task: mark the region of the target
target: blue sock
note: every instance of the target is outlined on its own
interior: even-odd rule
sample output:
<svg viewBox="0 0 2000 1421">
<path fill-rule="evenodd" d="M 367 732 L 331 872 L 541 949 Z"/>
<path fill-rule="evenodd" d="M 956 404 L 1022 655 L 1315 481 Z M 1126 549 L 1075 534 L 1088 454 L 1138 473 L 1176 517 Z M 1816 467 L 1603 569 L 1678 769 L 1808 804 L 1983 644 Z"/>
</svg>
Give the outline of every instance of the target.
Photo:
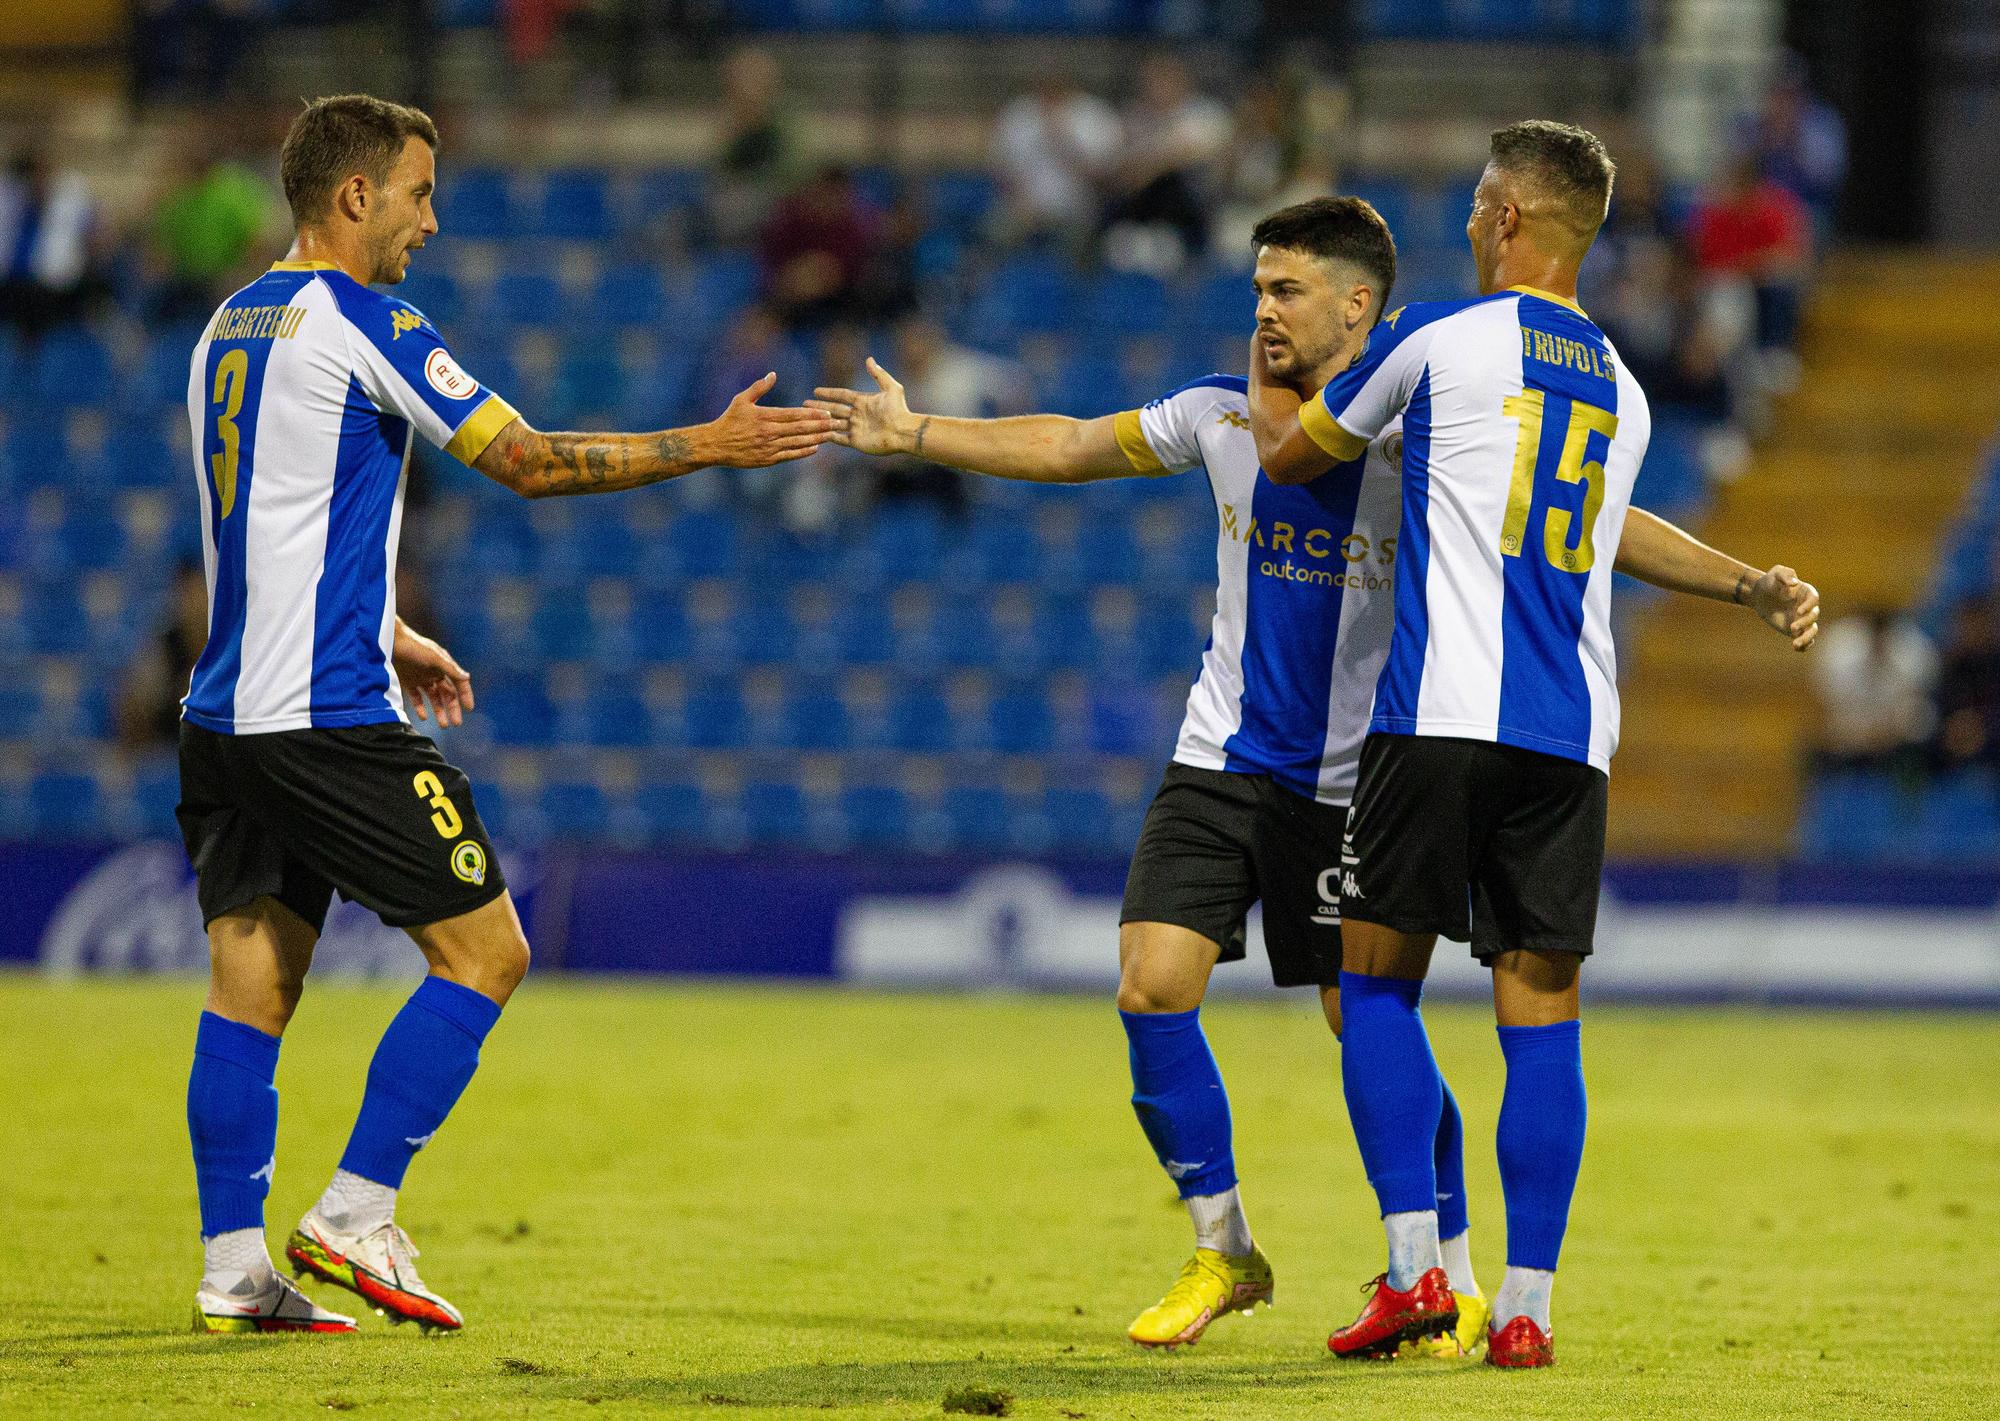
<svg viewBox="0 0 2000 1421">
<path fill-rule="evenodd" d="M 438 976 L 428 976 L 391 1022 L 370 1063 L 362 1106 L 339 1167 L 376 1183 L 399 1189 L 413 1156 L 439 1128 L 476 1071 L 481 1044 L 500 1014 L 500 1007 L 484 995 Z"/>
<path fill-rule="evenodd" d="M 1178 1013 L 1119 1013 L 1128 1037 L 1134 1111 L 1163 1168 L 1174 1179 L 1181 1198 L 1221 1193 L 1236 1185 L 1229 1106 L 1220 1073 L 1199 1022 L 1199 1009 Z"/>
<path fill-rule="evenodd" d="M 187 1115 L 196 1173 L 203 1238 L 242 1229 L 264 1227 L 263 1206 L 273 1174 L 279 1102 L 274 1082 L 281 1040 L 252 1027 L 205 1011 L 200 1016 L 187 1096 Z"/>
<path fill-rule="evenodd" d="M 1343 1023 L 1342 1073 L 1344 1093 L 1363 1162 L 1383 1215 L 1437 1209 L 1434 1155 L 1442 1109 L 1442 1083 L 1418 1009 L 1423 982 L 1342 972 L 1340 982 Z"/>
<path fill-rule="evenodd" d="M 1586 1099 L 1580 1048 L 1580 1024 L 1575 1020 L 1542 1026 L 1497 1028 L 1508 1071 L 1497 1131 L 1497 1149 L 1507 1215 L 1507 1260 L 1508 1266 L 1555 1271 L 1583 1152 L 1586 1121 Z"/>
<path fill-rule="evenodd" d="M 1461 1114 L 1449 1086 L 1440 1076 L 1442 1110 L 1433 1148 L 1436 1198 L 1440 1239 L 1451 1239 L 1465 1233 L 1469 1227 L 1464 1170 L 1463 1127 Z"/>
</svg>

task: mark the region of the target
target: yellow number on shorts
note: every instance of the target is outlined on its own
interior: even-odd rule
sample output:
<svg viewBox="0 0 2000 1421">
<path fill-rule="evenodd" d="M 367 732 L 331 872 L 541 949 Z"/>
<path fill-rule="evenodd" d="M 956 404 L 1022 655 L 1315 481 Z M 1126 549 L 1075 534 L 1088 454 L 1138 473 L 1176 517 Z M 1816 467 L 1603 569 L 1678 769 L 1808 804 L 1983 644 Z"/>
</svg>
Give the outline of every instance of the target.
<svg viewBox="0 0 2000 1421">
<path fill-rule="evenodd" d="M 445 839 L 454 839 L 462 832 L 463 822 L 436 774 L 427 770 L 418 773 L 413 780 L 413 788 L 418 795 L 426 798 L 426 802 L 433 810 L 431 821 L 438 834 Z"/>
<path fill-rule="evenodd" d="M 1584 458 L 1591 434 L 1614 438 L 1619 423 L 1615 413 L 1572 399 L 1568 427 L 1554 474 L 1561 482 L 1585 484 L 1578 546 L 1572 550 L 1568 544 L 1573 515 L 1567 508 L 1549 508 L 1545 516 L 1543 550 L 1548 562 L 1561 570 L 1580 573 L 1591 571 L 1595 560 L 1593 528 L 1604 497 L 1604 469 L 1601 461 Z M 1503 401 L 1503 413 L 1519 422 L 1515 459 L 1501 536 L 1503 556 L 1519 556 L 1523 550 L 1538 468 L 1546 394 L 1531 388 Z"/>
<path fill-rule="evenodd" d="M 220 516 L 225 519 L 231 514 L 235 499 L 240 449 L 240 431 L 235 421 L 241 410 L 247 381 L 247 353 L 240 348 L 226 352 L 218 361 L 211 403 L 219 407 L 216 417 L 216 432 L 223 448 L 211 457 L 211 470 L 220 505 Z"/>
</svg>

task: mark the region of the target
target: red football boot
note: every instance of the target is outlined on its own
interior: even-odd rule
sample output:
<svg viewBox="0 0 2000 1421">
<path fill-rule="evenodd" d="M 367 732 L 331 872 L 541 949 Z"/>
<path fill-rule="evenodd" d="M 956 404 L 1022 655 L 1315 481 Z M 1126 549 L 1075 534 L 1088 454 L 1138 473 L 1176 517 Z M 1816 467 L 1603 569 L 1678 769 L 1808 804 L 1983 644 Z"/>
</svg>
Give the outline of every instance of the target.
<svg viewBox="0 0 2000 1421">
<path fill-rule="evenodd" d="M 1355 1322 L 1331 1334 L 1327 1346 L 1338 1356 L 1354 1358 L 1393 1358 L 1401 1344 L 1452 1332 L 1458 1321 L 1458 1305 L 1443 1267 L 1435 1267 L 1424 1273 L 1408 1291 L 1398 1291 L 1388 1287 L 1384 1273 L 1363 1288 L 1373 1294 Z"/>
<path fill-rule="evenodd" d="M 1522 1315 L 1514 1318 L 1501 1328 L 1489 1331 L 1486 1361 L 1488 1365 L 1513 1368 L 1536 1368 L 1552 1366 L 1554 1362 L 1552 1336 L 1544 1331 L 1529 1317 Z"/>
</svg>

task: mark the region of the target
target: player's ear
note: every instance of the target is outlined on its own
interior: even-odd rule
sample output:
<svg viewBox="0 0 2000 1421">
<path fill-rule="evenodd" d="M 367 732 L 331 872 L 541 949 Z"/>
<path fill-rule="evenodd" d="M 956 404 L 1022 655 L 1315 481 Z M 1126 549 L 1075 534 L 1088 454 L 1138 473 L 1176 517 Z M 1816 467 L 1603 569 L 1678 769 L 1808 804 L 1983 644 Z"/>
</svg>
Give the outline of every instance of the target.
<svg viewBox="0 0 2000 1421">
<path fill-rule="evenodd" d="M 337 187 L 334 196 L 334 208 L 342 216 L 357 222 L 365 219 L 370 195 L 366 177 L 358 172 L 351 175 Z"/>
</svg>

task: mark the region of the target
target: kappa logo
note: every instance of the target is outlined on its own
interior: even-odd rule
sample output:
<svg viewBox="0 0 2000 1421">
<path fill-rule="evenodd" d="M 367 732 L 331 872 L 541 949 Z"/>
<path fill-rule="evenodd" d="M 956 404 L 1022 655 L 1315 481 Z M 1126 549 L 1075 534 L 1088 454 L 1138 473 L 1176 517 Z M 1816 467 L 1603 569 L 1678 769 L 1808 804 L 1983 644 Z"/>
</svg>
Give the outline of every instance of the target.
<svg viewBox="0 0 2000 1421">
<path fill-rule="evenodd" d="M 1248 429 L 1252 427 L 1246 414 L 1232 410 L 1223 410 L 1220 415 L 1217 422 L 1240 429 Z"/>
<path fill-rule="evenodd" d="M 456 877 L 465 882 L 482 886 L 488 868 L 485 851 L 477 841 L 464 840 L 454 847 L 451 858 L 451 867 Z"/>
<path fill-rule="evenodd" d="M 274 1182 L 275 1168 L 275 1155 L 273 1155 L 266 1165 L 256 1171 L 249 1177 L 253 1180 L 262 1180 L 268 1185 Z"/>
<path fill-rule="evenodd" d="M 416 330 L 422 326 L 424 319 L 417 311 L 409 307 L 403 307 L 392 313 L 392 340 L 399 340 L 403 333 Z"/>
<path fill-rule="evenodd" d="M 436 1132 L 432 1132 L 418 1137 L 405 1137 L 405 1142 L 416 1149 L 422 1149 L 433 1139 Z"/>
<path fill-rule="evenodd" d="M 1350 899 L 1364 899 L 1365 895 L 1362 891 L 1352 870 L 1344 872 L 1342 879 L 1342 890 L 1343 898 Z"/>
<path fill-rule="evenodd" d="M 440 346 L 432 351 L 426 361 L 424 369 L 428 383 L 441 394 L 450 399 L 459 400 L 471 398 L 478 390 L 477 382 L 456 363 L 445 349 Z"/>
<path fill-rule="evenodd" d="M 1162 1163 L 1172 1179 L 1178 1180 L 1191 1176 L 1204 1167 L 1205 1161 L 1188 1163 L 1171 1160 L 1167 1160 Z"/>
</svg>

